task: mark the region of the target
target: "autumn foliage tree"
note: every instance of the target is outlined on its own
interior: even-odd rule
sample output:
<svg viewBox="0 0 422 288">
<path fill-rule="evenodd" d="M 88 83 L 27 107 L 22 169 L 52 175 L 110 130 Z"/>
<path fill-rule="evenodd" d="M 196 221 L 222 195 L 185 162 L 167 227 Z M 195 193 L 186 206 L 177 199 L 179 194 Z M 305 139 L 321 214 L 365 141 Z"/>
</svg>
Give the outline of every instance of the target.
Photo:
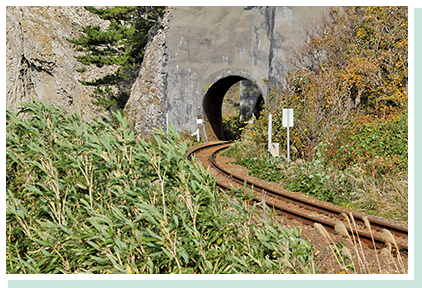
<svg viewBox="0 0 422 288">
<path fill-rule="evenodd" d="M 338 80 L 343 82 L 343 86 L 348 86 L 357 105 L 361 102 L 365 108 L 378 109 L 383 106 L 401 106 L 406 105 L 405 99 L 407 84 L 408 59 L 407 55 L 408 39 L 407 7 L 380 7 L 345 7 L 340 11 L 334 8 L 322 23 L 322 27 L 316 25 L 309 36 L 309 40 L 298 54 L 296 58 L 296 68 L 303 69 L 313 72 L 313 74 L 324 73 L 327 67 L 334 68 L 338 76 Z"/>
<path fill-rule="evenodd" d="M 286 84 L 271 107 L 273 115 L 281 115 L 280 109 L 288 107 L 295 109 L 295 131 L 292 140 L 302 152 L 309 155 L 321 142 L 328 143 L 336 137 L 340 131 L 364 115 L 373 114 L 383 117 L 388 113 L 407 109 L 408 59 L 407 55 L 408 39 L 407 7 L 387 7 L 351 7 L 333 8 L 324 19 L 313 26 L 308 32 L 307 41 L 296 50 L 291 62 L 292 71 L 286 75 Z"/>
</svg>

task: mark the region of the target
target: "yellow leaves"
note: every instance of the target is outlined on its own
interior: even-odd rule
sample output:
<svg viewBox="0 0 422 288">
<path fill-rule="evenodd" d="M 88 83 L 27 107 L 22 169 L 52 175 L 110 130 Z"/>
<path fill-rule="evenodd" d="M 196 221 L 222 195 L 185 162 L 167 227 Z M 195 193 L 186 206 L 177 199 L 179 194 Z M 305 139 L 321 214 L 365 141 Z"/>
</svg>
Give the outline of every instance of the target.
<svg viewBox="0 0 422 288">
<path fill-rule="evenodd" d="M 310 41 L 298 54 L 297 69 L 286 77 L 290 87 L 289 92 L 283 91 L 285 104 L 300 110 L 310 121 L 318 122 L 315 126 L 322 125 L 327 119 L 321 116 L 326 110 L 335 109 L 344 110 L 351 105 L 364 105 L 371 110 L 383 108 L 391 101 L 397 106 L 407 105 L 407 38 L 407 8 L 401 7 L 345 7 L 343 12 L 332 12 L 328 21 L 324 22 L 320 30 L 314 29 L 317 33 L 310 35 Z M 309 125 L 309 130 L 315 129 Z"/>
</svg>

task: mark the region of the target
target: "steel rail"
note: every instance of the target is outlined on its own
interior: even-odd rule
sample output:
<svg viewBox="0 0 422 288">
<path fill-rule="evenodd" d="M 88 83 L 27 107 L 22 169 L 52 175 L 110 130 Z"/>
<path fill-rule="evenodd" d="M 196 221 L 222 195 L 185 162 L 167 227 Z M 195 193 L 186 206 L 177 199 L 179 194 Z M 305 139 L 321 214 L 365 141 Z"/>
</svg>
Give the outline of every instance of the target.
<svg viewBox="0 0 422 288">
<path fill-rule="evenodd" d="M 247 185 L 248 188 L 261 193 L 269 197 L 266 204 L 275 208 L 281 211 L 281 215 L 313 227 L 314 223 L 319 223 L 325 227 L 329 233 L 338 234 L 335 230 L 335 224 L 338 220 L 347 222 L 344 213 L 349 217 L 348 213 L 339 207 L 333 207 L 327 205 L 314 203 L 310 201 L 289 195 L 281 191 L 277 191 L 261 185 L 253 181 L 243 179 L 227 171 L 217 164 L 216 159 L 218 154 L 229 147 L 229 144 L 214 151 L 210 156 L 208 160 L 213 168 L 226 177 L 236 182 L 240 185 Z M 381 233 L 383 229 L 387 229 L 394 235 L 401 254 L 407 256 L 408 252 L 407 237 L 408 239 L 408 229 L 396 226 L 386 222 L 373 219 L 370 222 L 372 231 L 377 232 L 372 234 L 367 231 L 363 218 L 359 215 L 352 213 L 353 219 L 358 227 L 358 231 L 352 230 L 345 224 L 346 228 L 352 235 L 358 232 L 358 237 L 356 241 L 363 240 L 368 246 L 373 248 L 374 241 L 377 249 L 385 246 L 385 241 L 377 234 Z M 227 144 L 230 142 L 218 142 L 193 149 L 188 155 L 189 158 L 198 151 L 221 145 Z M 231 188 L 218 181 L 218 184 L 223 190 L 228 190 Z M 253 200 L 258 201 L 263 201 L 263 196 L 255 195 Z M 282 204 L 293 204 L 295 209 L 290 208 Z M 319 218 L 311 213 L 318 213 Z"/>
</svg>

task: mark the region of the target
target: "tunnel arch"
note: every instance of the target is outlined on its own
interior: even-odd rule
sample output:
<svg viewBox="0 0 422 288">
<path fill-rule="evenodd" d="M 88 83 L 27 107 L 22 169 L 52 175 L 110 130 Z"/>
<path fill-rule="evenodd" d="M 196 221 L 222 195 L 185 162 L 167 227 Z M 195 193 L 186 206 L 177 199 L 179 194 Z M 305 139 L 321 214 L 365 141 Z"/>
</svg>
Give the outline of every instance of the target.
<svg viewBox="0 0 422 288">
<path fill-rule="evenodd" d="M 256 82 L 243 76 L 235 75 L 229 75 L 220 78 L 207 87 L 203 100 L 203 113 L 205 136 L 207 141 L 227 140 L 224 131 L 222 121 L 222 106 L 224 97 L 231 86 L 240 81 L 244 80 L 248 80 L 256 86 L 260 92 L 260 95 L 254 103 L 258 110 L 262 109 L 262 104 L 265 100 L 262 90 Z"/>
</svg>

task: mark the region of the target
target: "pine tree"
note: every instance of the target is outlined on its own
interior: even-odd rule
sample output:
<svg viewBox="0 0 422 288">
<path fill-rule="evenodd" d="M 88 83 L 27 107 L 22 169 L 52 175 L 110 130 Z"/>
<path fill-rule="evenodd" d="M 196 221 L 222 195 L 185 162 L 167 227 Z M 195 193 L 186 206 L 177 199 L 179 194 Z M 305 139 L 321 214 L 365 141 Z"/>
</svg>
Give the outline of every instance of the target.
<svg viewBox="0 0 422 288">
<path fill-rule="evenodd" d="M 79 62 L 87 66 L 94 65 L 100 68 L 106 66 L 117 65 L 118 69 L 116 73 L 107 75 L 92 81 L 85 81 L 79 80 L 82 84 L 96 87 L 93 96 L 93 103 L 109 110 L 113 108 L 123 109 L 129 97 L 130 88 L 134 81 L 143 59 L 144 49 L 148 39 L 148 31 L 155 25 L 161 23 L 161 18 L 164 12 L 164 7 L 146 6 L 118 6 L 106 8 L 96 8 L 88 5 L 85 9 L 105 20 L 109 20 L 110 24 L 104 32 L 99 26 L 85 26 L 81 31 L 83 35 L 79 39 L 66 39 L 77 46 L 76 50 L 84 53 L 75 57 Z M 86 67 L 76 70 L 82 73 L 86 71 Z M 117 88 L 117 92 L 113 92 L 112 86 Z"/>
</svg>

